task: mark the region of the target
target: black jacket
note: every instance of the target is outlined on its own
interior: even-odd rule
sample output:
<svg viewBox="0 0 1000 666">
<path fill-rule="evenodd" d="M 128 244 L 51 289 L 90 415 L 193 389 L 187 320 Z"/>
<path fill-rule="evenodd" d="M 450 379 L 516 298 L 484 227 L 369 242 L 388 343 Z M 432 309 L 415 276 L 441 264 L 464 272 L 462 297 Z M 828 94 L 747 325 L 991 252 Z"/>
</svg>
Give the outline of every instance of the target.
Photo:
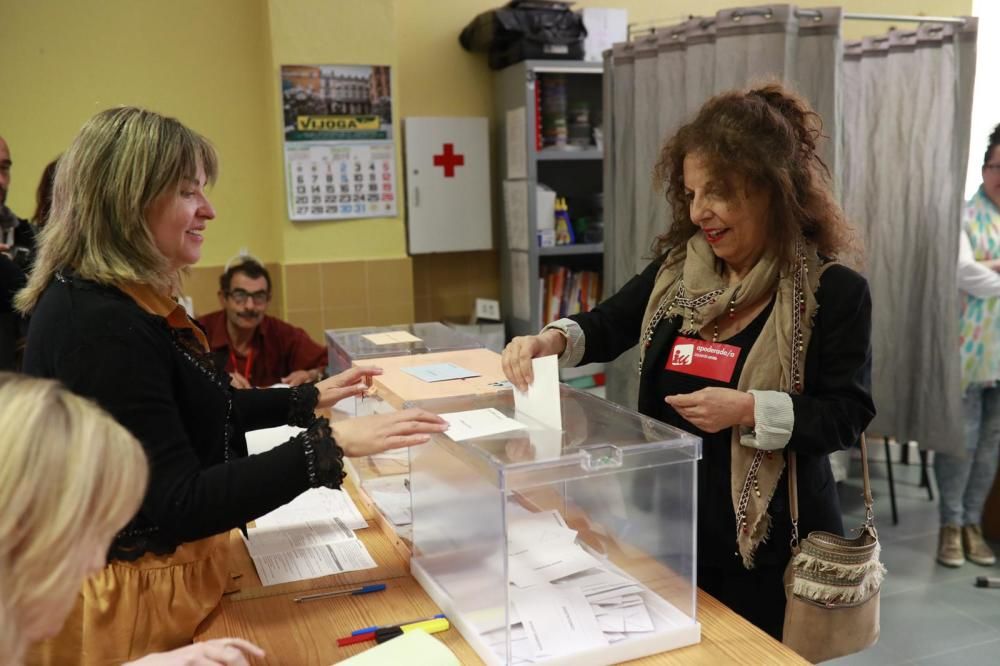
<svg viewBox="0 0 1000 666">
<path fill-rule="evenodd" d="M 311 385 L 300 389 L 232 390 L 225 374 L 216 372 L 207 355 L 200 358 L 162 318 L 148 313 L 121 291 L 77 278 L 60 276 L 49 285 L 32 314 L 23 371 L 34 376 L 58 379 L 73 392 L 95 400 L 142 443 L 150 463 L 150 484 L 139 513 L 112 543 L 111 558 L 134 559 L 146 552 L 171 553 L 178 545 L 236 528 L 292 500 L 311 486 L 302 441 L 295 439 L 262 454 L 247 457 L 245 431 L 289 423 L 304 425 L 312 421 L 317 392 Z"/>
<path fill-rule="evenodd" d="M 871 299 L 866 279 L 844 266 L 833 265 L 824 272 L 816 295 L 819 305 L 815 325 L 806 355 L 803 394 L 792 396 L 794 411 L 794 428 L 787 449 L 798 453 L 798 481 L 801 535 L 817 529 L 843 533 L 838 497 L 828 458 L 829 453 L 855 446 L 876 412 L 871 395 Z M 585 333 L 585 353 L 579 364 L 611 361 L 638 342 L 642 321 L 660 263 L 658 259 L 589 313 L 571 316 Z M 663 396 L 652 395 L 650 373 L 656 371 L 656 364 L 645 362 L 639 384 L 638 411 L 655 418 L 663 407 Z M 665 354 L 677 336 L 680 318 L 662 321 L 645 356 L 651 359 Z M 787 485 L 783 476 L 770 506 L 775 528 L 783 535 L 787 526 Z M 772 533 L 772 539 L 781 538 L 779 533 Z"/>
</svg>

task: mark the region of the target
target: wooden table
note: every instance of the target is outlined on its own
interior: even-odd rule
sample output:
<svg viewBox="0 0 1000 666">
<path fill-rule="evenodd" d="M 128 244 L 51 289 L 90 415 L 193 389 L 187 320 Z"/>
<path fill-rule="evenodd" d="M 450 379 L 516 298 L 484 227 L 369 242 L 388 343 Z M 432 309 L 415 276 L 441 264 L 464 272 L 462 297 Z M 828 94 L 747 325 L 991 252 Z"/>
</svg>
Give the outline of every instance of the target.
<svg viewBox="0 0 1000 666">
<path fill-rule="evenodd" d="M 299 666 L 326 666 L 358 653 L 372 644 L 338 647 L 335 640 L 360 627 L 393 624 L 405 620 L 432 616 L 441 611 L 408 572 L 406 560 L 379 527 L 370 508 L 359 505 L 371 528 L 357 532 L 379 565 L 377 569 L 347 573 L 263 588 L 241 538 L 235 531 L 232 540 L 232 564 L 237 592 L 226 596 L 219 607 L 202 625 L 196 635 L 197 640 L 235 636 L 261 645 L 268 657 L 256 664 Z M 702 639 L 699 644 L 629 662 L 642 665 L 722 664 L 806 664 L 805 660 L 699 589 L 697 599 L 697 618 L 702 627 Z M 292 599 L 306 591 L 337 590 L 377 580 L 388 585 L 386 592 L 297 603 Z M 434 635 L 453 651 L 463 665 L 483 663 L 456 629 Z M 357 492 L 349 483 L 346 489 L 357 499 Z"/>
<path fill-rule="evenodd" d="M 504 390 L 492 384 L 507 381 L 501 369 L 500 355 L 488 349 L 471 349 L 427 354 L 373 359 L 367 359 L 354 365 L 375 365 L 383 369 L 383 374 L 372 377 L 373 393 L 396 409 L 400 409 L 407 400 L 420 400 L 492 393 Z M 481 376 L 466 379 L 428 383 L 403 371 L 404 368 L 438 363 L 452 363 L 468 370 L 476 372 Z"/>
<path fill-rule="evenodd" d="M 260 645 L 269 655 L 257 663 L 295 666 L 328 665 L 359 653 L 372 644 L 338 647 L 335 640 L 360 627 L 395 624 L 410 619 L 429 617 L 441 611 L 408 572 L 409 543 L 399 537 L 388 520 L 379 514 L 370 500 L 350 481 L 345 485 L 370 527 L 357 532 L 379 566 L 375 569 L 347 573 L 263 588 L 242 540 L 234 530 L 232 542 L 233 591 L 199 629 L 195 639 L 201 640 L 231 636 L 241 637 Z M 409 399 L 439 398 L 499 391 L 490 384 L 503 380 L 498 354 L 482 349 L 367 360 L 363 363 L 381 366 L 385 372 L 372 380 L 378 398 L 398 410 Z M 701 624 L 702 638 L 699 644 L 629 662 L 644 665 L 693 664 L 806 664 L 802 658 L 699 589 L 697 596 L 697 619 Z M 400 370 L 405 367 L 450 362 L 480 373 L 480 378 L 428 384 Z M 342 589 L 374 581 L 387 583 L 386 592 L 297 603 L 292 599 L 306 592 Z M 451 649 L 463 665 L 484 663 L 456 629 L 434 635 Z M 352 462 L 364 468 L 365 461 L 357 460 Z"/>
</svg>

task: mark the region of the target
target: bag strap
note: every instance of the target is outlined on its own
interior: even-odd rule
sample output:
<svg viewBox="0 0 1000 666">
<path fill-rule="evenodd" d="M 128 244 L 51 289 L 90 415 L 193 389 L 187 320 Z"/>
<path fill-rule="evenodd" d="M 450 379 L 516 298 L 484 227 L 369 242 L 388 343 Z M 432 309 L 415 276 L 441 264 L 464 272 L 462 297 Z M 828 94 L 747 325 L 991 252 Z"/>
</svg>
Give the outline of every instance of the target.
<svg viewBox="0 0 1000 666">
<path fill-rule="evenodd" d="M 793 552 L 798 552 L 799 532 L 798 528 L 799 516 L 797 485 L 797 462 L 795 452 L 789 451 L 787 455 L 789 498 L 789 509 L 792 525 L 791 547 Z M 873 500 L 871 492 L 868 455 L 865 436 L 863 432 L 860 439 L 860 446 L 862 454 L 863 492 L 866 509 L 866 520 L 864 526 L 875 535 L 873 505 Z"/>
</svg>

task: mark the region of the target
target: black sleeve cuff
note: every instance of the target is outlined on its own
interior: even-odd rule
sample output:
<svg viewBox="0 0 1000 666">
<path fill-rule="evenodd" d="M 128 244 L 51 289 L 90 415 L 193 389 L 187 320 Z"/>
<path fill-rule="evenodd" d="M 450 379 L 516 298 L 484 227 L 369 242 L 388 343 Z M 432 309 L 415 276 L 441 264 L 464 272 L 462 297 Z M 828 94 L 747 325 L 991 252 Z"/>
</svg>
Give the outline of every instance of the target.
<svg viewBox="0 0 1000 666">
<path fill-rule="evenodd" d="M 315 419 L 310 427 L 292 439 L 302 447 L 305 456 L 309 485 L 314 488 L 321 486 L 335 489 L 340 488 L 345 477 L 343 458 L 343 451 L 336 443 L 327 419 L 321 417 Z"/>
<path fill-rule="evenodd" d="M 315 410 L 318 403 L 319 391 L 315 385 L 306 383 L 290 389 L 289 410 L 287 423 L 294 426 L 309 427 L 316 419 Z"/>
</svg>

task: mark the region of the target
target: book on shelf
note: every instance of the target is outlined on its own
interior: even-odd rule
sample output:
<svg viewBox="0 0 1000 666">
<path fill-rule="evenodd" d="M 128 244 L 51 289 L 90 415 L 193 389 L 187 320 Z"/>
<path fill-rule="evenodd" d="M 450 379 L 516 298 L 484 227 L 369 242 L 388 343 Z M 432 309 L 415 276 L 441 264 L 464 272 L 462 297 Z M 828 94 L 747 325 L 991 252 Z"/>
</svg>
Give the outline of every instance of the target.
<svg viewBox="0 0 1000 666">
<path fill-rule="evenodd" d="M 575 271 L 563 265 L 541 266 L 540 272 L 539 285 L 541 315 L 540 319 L 543 324 L 571 315 L 589 311 L 598 303 L 601 292 L 601 275 L 593 271 Z"/>
</svg>

